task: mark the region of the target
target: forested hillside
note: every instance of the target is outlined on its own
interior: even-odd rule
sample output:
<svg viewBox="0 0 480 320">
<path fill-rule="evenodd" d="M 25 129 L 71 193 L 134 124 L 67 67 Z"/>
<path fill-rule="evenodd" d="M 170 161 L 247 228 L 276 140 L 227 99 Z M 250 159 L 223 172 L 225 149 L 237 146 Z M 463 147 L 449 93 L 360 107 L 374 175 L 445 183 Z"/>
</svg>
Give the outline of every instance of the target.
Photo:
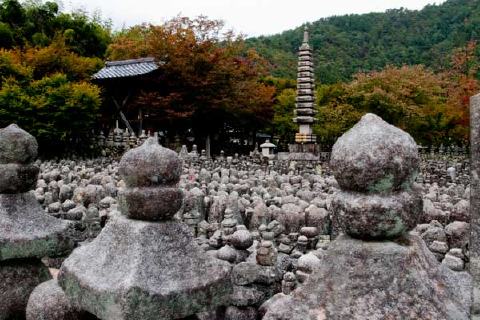
<svg viewBox="0 0 480 320">
<path fill-rule="evenodd" d="M 480 0 L 449 0 L 440 5 L 428 5 L 423 10 L 417 11 L 402 9 L 389 10 L 384 13 L 355 14 L 321 19 L 309 25 L 314 52 L 317 78 L 321 83 L 331 83 L 350 80 L 355 73 L 382 69 L 387 65 L 409 65 L 422 64 L 436 71 L 442 71 L 450 66 L 452 49 L 465 47 L 469 41 L 480 39 Z M 302 38 L 303 26 L 293 30 L 289 30 L 277 35 L 248 39 L 248 44 L 253 47 L 271 62 L 273 76 L 294 78 L 296 71 L 296 53 Z M 475 55 L 480 56 L 479 51 Z"/>
</svg>

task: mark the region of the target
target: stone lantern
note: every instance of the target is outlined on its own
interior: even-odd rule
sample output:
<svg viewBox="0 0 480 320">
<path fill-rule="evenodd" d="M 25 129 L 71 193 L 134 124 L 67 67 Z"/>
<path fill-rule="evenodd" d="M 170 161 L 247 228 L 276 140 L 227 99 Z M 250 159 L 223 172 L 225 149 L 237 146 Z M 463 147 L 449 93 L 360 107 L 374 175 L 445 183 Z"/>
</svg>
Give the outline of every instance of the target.
<svg viewBox="0 0 480 320">
<path fill-rule="evenodd" d="M 260 147 L 262 152 L 262 157 L 272 159 L 275 157 L 274 153 L 274 149 L 277 147 L 267 139 Z"/>
</svg>

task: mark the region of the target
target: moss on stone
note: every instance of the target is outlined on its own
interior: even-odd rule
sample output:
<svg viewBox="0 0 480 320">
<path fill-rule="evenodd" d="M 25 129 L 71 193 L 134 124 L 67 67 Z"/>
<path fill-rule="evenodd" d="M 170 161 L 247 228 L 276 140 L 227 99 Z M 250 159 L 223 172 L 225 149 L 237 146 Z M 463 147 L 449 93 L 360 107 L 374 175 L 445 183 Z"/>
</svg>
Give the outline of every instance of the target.
<svg viewBox="0 0 480 320">
<path fill-rule="evenodd" d="M 5 243 L 2 245 L 0 245 L 0 260 L 4 260 L 20 258 L 31 257 L 36 257 L 41 258 L 41 257 L 54 255 L 58 251 L 59 245 L 59 240 L 50 238 L 46 238 L 44 239 L 40 239 L 29 241 L 21 243 L 16 242 L 14 243 Z"/>
<path fill-rule="evenodd" d="M 394 185 L 394 175 L 392 174 L 388 174 L 381 179 L 377 181 L 373 184 L 368 187 L 368 192 L 371 193 L 381 193 L 390 192 L 392 189 Z"/>
</svg>

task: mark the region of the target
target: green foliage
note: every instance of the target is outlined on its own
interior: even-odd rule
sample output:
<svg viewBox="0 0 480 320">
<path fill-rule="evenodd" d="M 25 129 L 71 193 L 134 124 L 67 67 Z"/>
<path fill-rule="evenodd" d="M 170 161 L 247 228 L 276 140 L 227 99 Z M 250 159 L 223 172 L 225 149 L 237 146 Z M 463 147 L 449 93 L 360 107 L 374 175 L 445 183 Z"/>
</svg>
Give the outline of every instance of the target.
<svg viewBox="0 0 480 320">
<path fill-rule="evenodd" d="M 60 72 L 66 74 L 70 80 L 88 80 L 92 74 L 101 68 L 103 64 L 101 59 L 97 58 L 85 57 L 80 56 L 72 51 L 65 43 L 65 39 L 61 36 L 57 36 L 48 47 L 36 48 L 29 47 L 21 53 L 21 58 L 25 63 L 33 68 L 34 72 L 34 78 L 39 79 L 46 75 L 49 75 Z"/>
<path fill-rule="evenodd" d="M 96 18 L 90 18 L 85 13 L 77 12 L 71 14 L 59 12 L 59 8 L 57 3 L 48 1 L 44 3 L 36 1 L 28 2 L 22 4 L 17 0 L 0 0 L 0 48 L 6 48 L 31 46 L 44 47 L 50 45 L 58 35 L 64 35 L 70 49 L 74 52 L 80 55 L 90 57 L 103 57 L 107 47 L 110 42 L 111 36 L 109 23 Z"/>
<path fill-rule="evenodd" d="M 314 126 L 314 131 L 318 136 L 322 145 L 325 146 L 331 146 L 343 133 L 349 129 L 359 120 L 363 113 L 347 102 L 348 93 L 346 85 L 342 84 L 334 84 L 332 85 L 323 85 L 318 88 L 316 94 L 319 106 L 316 118 L 318 119 Z"/>
<path fill-rule="evenodd" d="M 32 69 L 25 66 L 19 63 L 17 55 L 12 51 L 8 51 L 0 49 L 0 89 L 2 86 L 2 82 L 10 78 L 15 78 L 18 82 L 23 83 L 30 80 L 32 76 Z"/>
<path fill-rule="evenodd" d="M 0 47 L 5 48 L 10 48 L 13 46 L 14 40 L 14 34 L 12 30 L 8 24 L 1 22 L 0 23 Z"/>
<path fill-rule="evenodd" d="M 4 82 L 0 91 L 0 128 L 12 123 L 16 123 L 36 137 L 39 142 L 43 153 L 47 150 L 53 153 L 58 153 L 69 148 L 78 148 L 81 144 L 86 142 L 85 138 L 96 117 L 100 103 L 100 91 L 96 86 L 83 82 L 78 83 L 70 82 L 64 74 L 57 74 L 32 81 L 25 85 L 12 78 Z"/>
<path fill-rule="evenodd" d="M 422 66 L 404 67 L 399 68 L 390 66 L 381 71 L 357 74 L 351 83 L 327 85 L 320 86 L 317 92 L 319 108 L 318 121 L 315 127 L 316 133 L 322 138 L 324 143 L 331 145 L 340 135 L 356 123 L 362 115 L 368 112 L 375 113 L 388 122 L 409 132 L 420 145 L 439 145 L 440 143 L 463 142 L 469 129 L 462 125 L 463 110 L 454 103 L 450 103 L 450 95 L 457 93 L 449 88 L 457 86 L 442 74 L 435 74 Z"/>
<path fill-rule="evenodd" d="M 242 38 L 229 33 L 222 34 L 223 25 L 221 21 L 209 20 L 204 17 L 193 18 L 177 17 L 160 25 L 145 25 L 135 26 L 118 34 L 109 47 L 108 55 L 111 60 L 136 58 L 149 56 L 163 62 L 158 74 L 153 76 L 149 88 L 145 88 L 134 97 L 129 107 L 135 110 L 142 108 L 143 113 L 148 115 L 148 121 L 164 128 L 173 133 L 192 128 L 197 138 L 208 136 L 217 136 L 215 146 L 225 143 L 228 147 L 228 138 L 232 135 L 249 137 L 269 123 L 272 116 L 272 99 L 275 89 L 267 83 L 258 80 L 266 75 L 265 61 L 253 50 L 246 49 Z"/>
<path fill-rule="evenodd" d="M 287 144 L 292 141 L 299 127 L 293 122 L 293 117 L 295 108 L 295 104 L 296 94 L 295 90 L 291 88 L 286 88 L 279 93 L 276 97 L 274 107 L 273 105 L 274 115 L 272 123 L 273 134 L 279 138 L 279 147 L 286 149 Z"/>
<path fill-rule="evenodd" d="M 358 15 L 335 16 L 318 20 L 310 25 L 311 41 L 314 51 L 315 72 L 318 81 L 325 84 L 351 80 L 353 75 L 357 73 L 383 69 L 387 65 L 397 66 L 422 64 L 436 71 L 442 71 L 450 67 L 450 56 L 454 48 L 463 47 L 469 40 L 480 40 L 480 32 L 478 28 L 480 21 L 480 1 L 462 0 L 449 0 L 440 5 L 427 5 L 423 10 L 415 11 L 404 9 L 389 10 L 385 13 L 373 13 Z M 296 53 L 302 39 L 303 27 L 292 29 L 277 35 L 247 39 L 247 43 L 258 50 L 272 64 L 272 74 L 279 77 L 296 78 Z M 480 56 L 478 51 L 475 56 Z"/>
<path fill-rule="evenodd" d="M 98 67 L 101 62 L 98 58 L 91 58 L 81 57 L 67 49 L 62 38 L 58 38 L 49 46 L 42 48 L 36 48 L 30 47 L 24 50 L 8 50 L 0 49 L 0 128 L 15 122 L 36 137 L 40 144 L 42 154 L 58 154 L 70 149 L 81 152 L 88 144 L 87 139 L 91 129 L 96 120 L 100 104 L 100 89 L 95 85 L 85 82 Z"/>
</svg>

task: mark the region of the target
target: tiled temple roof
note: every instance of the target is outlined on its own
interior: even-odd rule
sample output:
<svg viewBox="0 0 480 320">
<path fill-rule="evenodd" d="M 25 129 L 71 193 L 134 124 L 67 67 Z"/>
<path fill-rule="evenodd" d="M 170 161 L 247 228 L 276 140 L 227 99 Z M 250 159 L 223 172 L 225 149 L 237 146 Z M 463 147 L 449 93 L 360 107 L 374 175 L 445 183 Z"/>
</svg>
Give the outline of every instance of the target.
<svg viewBox="0 0 480 320">
<path fill-rule="evenodd" d="M 152 56 L 147 58 L 134 59 L 126 60 L 112 61 L 106 62 L 105 67 L 100 70 L 91 77 L 94 79 L 105 79 L 120 78 L 131 77 L 148 74 L 158 69 L 159 68 L 158 64 Z"/>
</svg>

